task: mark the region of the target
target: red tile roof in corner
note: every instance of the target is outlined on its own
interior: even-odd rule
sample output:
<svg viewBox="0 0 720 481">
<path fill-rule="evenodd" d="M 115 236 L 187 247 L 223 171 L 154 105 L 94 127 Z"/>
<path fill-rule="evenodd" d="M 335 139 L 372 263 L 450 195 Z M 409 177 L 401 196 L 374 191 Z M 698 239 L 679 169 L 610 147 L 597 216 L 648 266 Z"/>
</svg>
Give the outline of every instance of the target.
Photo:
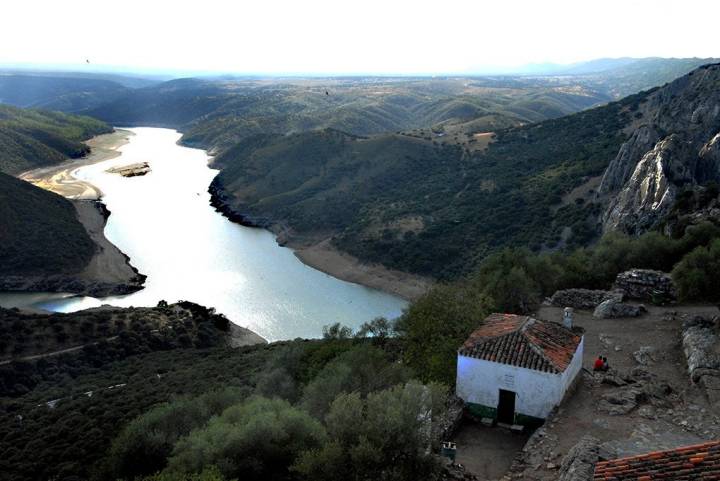
<svg viewBox="0 0 720 481">
<path fill-rule="evenodd" d="M 494 313 L 486 318 L 482 326 L 472 333 L 459 350 L 459 354 L 466 356 L 545 372 L 558 373 L 562 372 L 568 367 L 582 338 L 558 323 L 537 320 L 529 317 L 510 314 Z"/>
<path fill-rule="evenodd" d="M 699 481 L 720 480 L 720 441 L 714 441 L 701 444 L 688 446 L 669 450 L 652 452 L 641 455 L 616 459 L 597 463 L 594 476 L 594 481 L 616 481 L 639 480 L 647 481 L 656 480 Z"/>
</svg>

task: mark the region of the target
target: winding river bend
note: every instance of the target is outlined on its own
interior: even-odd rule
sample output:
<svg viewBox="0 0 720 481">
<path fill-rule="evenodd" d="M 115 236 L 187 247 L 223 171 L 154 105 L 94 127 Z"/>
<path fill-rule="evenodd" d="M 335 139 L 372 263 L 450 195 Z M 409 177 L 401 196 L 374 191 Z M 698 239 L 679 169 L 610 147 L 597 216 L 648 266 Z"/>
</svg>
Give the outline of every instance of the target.
<svg viewBox="0 0 720 481">
<path fill-rule="evenodd" d="M 120 148 L 121 156 L 104 162 L 79 168 L 75 173 L 76 177 L 94 184 L 103 192 L 103 200 L 111 212 L 105 231 L 107 238 L 129 256 L 133 265 L 148 277 L 144 289 L 130 295 L 98 299 L 45 294 L 9 295 L 6 302 L 23 297 L 37 307 L 64 313 L 105 304 L 120 306 L 152 306 L 162 299 L 169 302 L 187 300 L 214 307 L 236 323 L 252 330 L 269 340 L 320 337 L 324 325 L 337 322 L 353 327 L 378 316 L 393 318 L 399 315 L 407 303 L 401 299 L 382 292 L 336 279 L 301 263 L 290 249 L 277 245 L 274 235 L 266 230 L 250 228 L 231 223 L 210 206 L 207 188 L 217 171 L 207 167 L 208 157 L 205 151 L 176 145 L 181 134 L 173 130 L 154 128 L 133 128 L 129 143 Z M 149 162 L 152 171 L 145 176 L 128 178 L 106 172 L 109 168 L 138 162 Z"/>
</svg>

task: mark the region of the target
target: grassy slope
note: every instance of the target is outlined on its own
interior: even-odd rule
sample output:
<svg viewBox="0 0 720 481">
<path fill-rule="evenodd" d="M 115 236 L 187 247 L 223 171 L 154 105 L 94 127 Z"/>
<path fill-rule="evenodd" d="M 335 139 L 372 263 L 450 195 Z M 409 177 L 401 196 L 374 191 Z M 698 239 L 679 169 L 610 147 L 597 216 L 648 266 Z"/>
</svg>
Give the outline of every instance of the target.
<svg viewBox="0 0 720 481">
<path fill-rule="evenodd" d="M 381 262 L 390 267 L 448 279 L 468 271 L 486 254 L 506 245 L 529 245 L 537 249 L 557 245 L 563 227 L 571 225 L 575 234 L 570 243 L 584 244 L 596 236 L 599 205 L 571 205 L 554 212 L 562 195 L 592 176 L 601 174 L 624 140 L 622 129 L 630 118 L 628 107 L 641 101 L 642 94 L 613 104 L 542 123 L 501 131 L 486 152 L 470 154 L 456 147 L 402 135 L 381 135 L 363 139 L 331 130 L 284 136 L 255 136 L 219 155 L 215 160 L 223 169 L 217 181 L 235 197 L 237 211 L 287 223 L 301 234 L 334 232 L 336 245 L 362 259 Z"/>
<path fill-rule="evenodd" d="M 0 104 L 0 172 L 14 174 L 37 167 L 61 162 L 67 158 L 75 158 L 87 154 L 90 150 L 82 141 L 99 134 L 109 132 L 113 129 L 103 122 L 91 118 L 64 114 L 56 112 L 21 109 Z"/>
<path fill-rule="evenodd" d="M 4 174 L 0 173 L 0 252 L 0 275 L 69 274 L 81 270 L 90 260 L 95 250 L 95 246 L 82 225 L 78 220 L 75 208 L 69 201 L 60 196 Z"/>
</svg>

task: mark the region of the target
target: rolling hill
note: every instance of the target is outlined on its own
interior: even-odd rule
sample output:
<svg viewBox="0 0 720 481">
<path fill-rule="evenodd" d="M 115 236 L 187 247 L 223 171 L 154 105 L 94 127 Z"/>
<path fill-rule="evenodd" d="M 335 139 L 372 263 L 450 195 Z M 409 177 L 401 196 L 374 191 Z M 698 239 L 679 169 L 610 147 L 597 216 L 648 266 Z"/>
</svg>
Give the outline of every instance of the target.
<svg viewBox="0 0 720 481">
<path fill-rule="evenodd" d="M 290 136 L 264 135 L 251 137 L 215 157 L 215 165 L 222 169 L 213 185 L 216 195 L 228 207 L 246 217 L 246 222 L 290 227 L 290 239 L 303 243 L 332 236 L 335 246 L 364 260 L 378 262 L 393 268 L 445 279 L 470 271 L 481 258 L 499 248 L 510 245 L 531 245 L 534 249 L 553 248 L 561 244 L 585 244 L 600 233 L 597 219 L 602 207 L 597 203 L 562 205 L 563 196 L 592 177 L 601 175 L 625 138 L 623 128 L 631 122 L 631 108 L 644 98 L 644 94 L 566 117 L 499 131 L 487 150 L 471 152 L 454 145 L 403 134 L 388 134 L 360 137 L 334 130 L 299 133 Z"/>
<path fill-rule="evenodd" d="M 637 94 L 612 103 L 560 118 L 498 130 L 486 149 L 470 150 L 445 140 L 438 132 L 423 136 L 409 133 L 356 136 L 331 129 L 287 135 L 256 135 L 219 154 L 214 163 L 222 169 L 211 188 L 225 209 L 244 215 L 246 221 L 283 229 L 292 244 L 301 245 L 331 238 L 336 247 L 366 261 L 378 262 L 392 268 L 449 280 L 472 270 L 485 256 L 506 246 L 527 246 L 536 251 L 588 245 L 609 229 L 638 234 L 662 225 L 676 209 L 676 200 L 685 198 L 684 224 L 699 222 L 687 208 L 694 201 L 682 192 L 694 189 L 704 198 L 702 220 L 709 217 L 720 223 L 716 200 L 701 192 L 709 182 L 720 183 L 718 140 L 720 105 L 717 98 L 720 64 L 704 66 L 660 88 Z"/>
<path fill-rule="evenodd" d="M 45 75 L 18 74 L 0 73 L 0 102 L 24 108 L 39 108 L 51 110 L 58 110 L 70 113 L 80 112 L 115 99 L 130 89 L 114 81 L 100 78 L 80 78 L 69 76 L 54 77 Z"/>
<path fill-rule="evenodd" d="M 7 173 L 14 174 L 37 167 L 60 162 L 68 158 L 77 158 L 89 153 L 89 148 L 82 142 L 93 136 L 113 131 L 111 127 L 100 121 L 87 117 L 76 116 L 57 112 L 22 109 L 0 104 L 0 171 Z"/>
<path fill-rule="evenodd" d="M 184 132 L 183 143 L 218 150 L 223 150 L 251 135 L 272 133 L 283 134 L 330 128 L 361 135 L 431 127 L 448 128 L 465 132 L 502 126 L 518 125 L 568 114 L 608 100 L 608 96 L 577 86 L 571 89 L 547 80 L 525 80 L 520 83 L 498 79 L 470 79 L 456 78 L 438 79 L 350 78 L 346 79 L 281 79 L 270 81 L 251 79 L 226 81 L 194 79 L 181 79 L 146 88 L 133 90 L 115 100 L 91 110 L 87 114 L 117 125 L 154 125 L 178 128 Z M 479 119 L 494 117 L 494 121 L 483 124 Z"/>
</svg>

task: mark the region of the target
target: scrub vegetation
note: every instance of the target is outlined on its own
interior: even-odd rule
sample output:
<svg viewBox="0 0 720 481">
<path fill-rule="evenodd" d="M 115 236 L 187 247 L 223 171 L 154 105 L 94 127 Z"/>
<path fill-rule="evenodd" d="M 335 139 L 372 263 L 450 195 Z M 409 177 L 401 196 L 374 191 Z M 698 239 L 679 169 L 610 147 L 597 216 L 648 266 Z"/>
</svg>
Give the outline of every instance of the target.
<svg viewBox="0 0 720 481">
<path fill-rule="evenodd" d="M 436 445 L 445 410 L 447 388 L 434 383 L 423 384 L 401 360 L 402 340 L 391 335 L 388 321 L 375 320 L 355 335 L 341 326 L 329 326 L 322 340 L 285 342 L 232 349 L 226 345 L 222 327 L 208 310 L 189 303 L 198 334 L 204 330 L 207 336 L 187 344 L 153 331 L 161 317 L 178 310 L 173 306 L 134 310 L 115 309 L 111 316 L 117 319 L 126 314 L 135 319 L 124 326 L 122 339 L 70 354 L 2 366 L 19 384 L 23 374 L 39 382 L 29 382 L 24 391 L 0 398 L 1 422 L 5 435 L 0 442 L 0 465 L 8 480 L 24 480 L 53 477 L 91 479 L 325 479 L 382 477 L 386 479 L 427 478 L 440 467 L 427 448 Z M 75 315 L 87 320 L 105 314 L 92 312 L 62 315 L 64 323 L 75 326 Z M 47 316 L 29 321 L 54 325 L 58 322 Z M 25 315 L 10 313 L 17 320 Z"/>
<path fill-rule="evenodd" d="M 0 172 L 15 174 L 38 167 L 62 162 L 68 158 L 76 158 L 87 154 L 90 148 L 82 142 L 94 136 L 112 131 L 112 127 L 95 119 L 49 111 L 22 109 L 0 104 Z"/>
<path fill-rule="evenodd" d="M 83 226 L 78 219 L 76 210 L 71 202 L 60 196 L 0 172 L 0 252 L 0 275 L 35 275 L 70 274 L 82 270 L 94 255 L 96 247 Z"/>
<path fill-rule="evenodd" d="M 482 258 L 506 246 L 529 246 L 531 250 L 586 245 L 599 237 L 598 217 L 602 206 L 592 202 L 560 206 L 563 195 L 587 180 L 602 173 L 625 139 L 623 128 L 631 121 L 630 108 L 643 101 L 644 93 L 616 103 L 553 120 L 499 131 L 486 150 L 472 152 L 457 145 L 443 144 L 412 136 L 391 134 L 361 137 L 334 130 L 315 131 L 287 136 L 260 135 L 248 138 L 219 155 L 214 162 L 222 169 L 214 184 L 230 196 L 231 207 L 240 213 L 289 225 L 296 233 L 307 236 L 332 234 L 337 247 L 363 260 L 381 263 L 385 266 L 447 280 L 473 272 Z M 563 239 L 561 233 L 569 227 L 571 235 Z"/>
</svg>

